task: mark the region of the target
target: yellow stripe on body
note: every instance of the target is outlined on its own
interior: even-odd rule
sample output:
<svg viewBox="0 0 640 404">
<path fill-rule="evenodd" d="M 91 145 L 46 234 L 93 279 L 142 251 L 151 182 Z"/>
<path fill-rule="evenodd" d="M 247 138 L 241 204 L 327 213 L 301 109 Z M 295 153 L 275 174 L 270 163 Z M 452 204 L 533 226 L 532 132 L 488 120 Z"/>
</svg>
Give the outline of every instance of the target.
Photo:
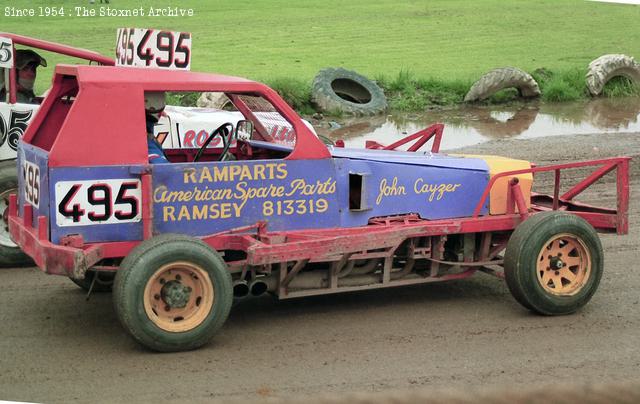
<svg viewBox="0 0 640 404">
<path fill-rule="evenodd" d="M 489 199 L 489 211 L 491 215 L 506 214 L 507 202 L 507 196 L 509 191 L 508 184 L 510 178 L 517 177 L 528 209 L 530 207 L 531 191 L 533 179 L 532 173 L 526 173 L 505 177 L 498 179 L 491 189 Z M 500 173 L 517 170 L 528 169 L 531 167 L 531 163 L 524 160 L 519 160 L 496 156 L 461 154 L 448 154 L 451 156 L 473 158 L 484 160 L 487 164 L 489 168 L 490 179 Z M 516 213 L 518 210 L 516 205 Z"/>
</svg>

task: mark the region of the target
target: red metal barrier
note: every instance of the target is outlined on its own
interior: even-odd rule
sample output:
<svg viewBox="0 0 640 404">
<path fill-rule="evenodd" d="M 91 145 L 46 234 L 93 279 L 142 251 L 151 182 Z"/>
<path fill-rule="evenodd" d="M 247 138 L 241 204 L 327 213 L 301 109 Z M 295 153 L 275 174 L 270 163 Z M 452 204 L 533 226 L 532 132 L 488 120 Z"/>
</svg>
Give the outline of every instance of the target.
<svg viewBox="0 0 640 404">
<path fill-rule="evenodd" d="M 596 208 L 586 205 L 571 204 L 575 207 L 580 206 L 585 207 L 584 212 L 574 212 L 589 221 L 595 228 L 611 228 L 610 222 L 606 218 L 614 215 L 613 228 L 620 234 L 626 234 L 628 230 L 628 219 L 629 189 L 628 182 L 630 157 L 613 158 L 537 167 L 532 167 L 528 169 L 517 170 L 500 173 L 492 177 L 474 211 L 473 217 L 478 218 L 492 188 L 498 179 L 520 174 L 555 171 L 555 177 L 552 210 L 559 210 L 571 203 L 572 199 L 605 175 L 615 169 L 616 173 L 617 199 L 617 208 L 609 212 L 589 212 L 588 208 Z M 591 166 L 602 166 L 569 190 L 560 196 L 561 179 L 560 170 L 572 169 Z M 604 211 L 607 209 L 597 208 Z"/>
<path fill-rule="evenodd" d="M 394 150 L 401 146 L 417 139 L 415 143 L 406 150 L 408 151 L 414 152 L 418 150 L 433 137 L 434 141 L 430 152 L 435 153 L 439 152 L 442 137 L 444 128 L 444 124 L 434 124 L 430 126 L 391 144 L 386 146 L 374 141 L 366 141 L 366 148 L 371 149 Z"/>
</svg>

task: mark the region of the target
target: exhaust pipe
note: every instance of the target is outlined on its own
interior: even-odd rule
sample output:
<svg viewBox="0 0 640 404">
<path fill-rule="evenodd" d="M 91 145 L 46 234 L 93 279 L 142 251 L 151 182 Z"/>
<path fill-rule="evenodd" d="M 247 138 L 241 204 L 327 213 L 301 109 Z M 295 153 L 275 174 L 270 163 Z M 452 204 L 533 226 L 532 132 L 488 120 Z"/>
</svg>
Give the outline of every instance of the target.
<svg viewBox="0 0 640 404">
<path fill-rule="evenodd" d="M 256 279 L 249 284 L 249 289 L 252 296 L 259 296 L 263 294 L 267 291 L 269 287 L 268 285 L 264 280 L 260 279 Z"/>
<path fill-rule="evenodd" d="M 235 298 L 242 298 L 248 296 L 249 292 L 249 287 L 246 281 L 244 280 L 240 280 L 233 283 L 233 294 Z"/>
</svg>

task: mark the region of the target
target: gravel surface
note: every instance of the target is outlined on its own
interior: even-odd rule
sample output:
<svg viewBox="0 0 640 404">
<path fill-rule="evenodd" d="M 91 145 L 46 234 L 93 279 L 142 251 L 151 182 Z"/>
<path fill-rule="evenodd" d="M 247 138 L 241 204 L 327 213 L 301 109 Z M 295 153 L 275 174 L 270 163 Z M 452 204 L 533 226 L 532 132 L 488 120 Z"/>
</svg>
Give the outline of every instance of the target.
<svg viewBox="0 0 640 404">
<path fill-rule="evenodd" d="M 123 330 L 115 318 L 110 294 L 96 294 L 86 303 L 84 294 L 66 278 L 44 275 L 34 268 L 0 269 L 0 399 L 43 402 L 122 402 L 234 400 L 268 397 L 297 397 L 325 393 L 395 391 L 403 389 L 490 387 L 529 387 L 541 384 L 561 386 L 574 383 L 639 381 L 640 377 L 640 233 L 638 193 L 640 178 L 640 134 L 602 134 L 519 140 L 499 140 L 464 149 L 468 153 L 488 153 L 527 159 L 542 164 L 624 155 L 637 156 L 631 165 L 630 234 L 626 236 L 602 235 L 605 252 L 605 273 L 595 298 L 577 314 L 563 317 L 542 317 L 527 312 L 511 297 L 504 282 L 481 273 L 468 280 L 278 302 L 268 297 L 243 301 L 233 309 L 229 320 L 212 343 L 192 353 L 158 354 L 141 349 Z M 615 183 L 612 176 L 584 194 L 585 200 L 610 205 L 615 202 Z M 544 188 L 549 186 L 549 179 L 542 177 L 536 181 Z"/>
</svg>

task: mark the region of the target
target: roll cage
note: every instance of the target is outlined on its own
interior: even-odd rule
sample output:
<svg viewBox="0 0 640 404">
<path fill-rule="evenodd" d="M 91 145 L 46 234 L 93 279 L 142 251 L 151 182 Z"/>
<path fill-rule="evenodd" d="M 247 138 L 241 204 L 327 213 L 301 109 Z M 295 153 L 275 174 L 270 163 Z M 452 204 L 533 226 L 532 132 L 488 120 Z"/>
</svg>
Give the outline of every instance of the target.
<svg viewBox="0 0 640 404">
<path fill-rule="evenodd" d="M 23 46 L 51 52 L 86 60 L 97 63 L 101 65 L 111 66 L 115 65 L 114 59 L 105 56 L 93 51 L 38 39 L 16 34 L 0 32 L 0 37 L 10 38 L 13 43 L 11 51 L 15 55 L 15 45 Z M 8 102 L 12 104 L 17 102 L 17 88 L 16 83 L 17 79 L 16 68 L 14 67 L 8 70 L 8 77 L 5 77 L 4 83 L 7 90 Z"/>
<path fill-rule="evenodd" d="M 58 65 L 56 69 L 51 92 L 45 99 L 39 111 L 24 135 L 23 142 L 35 146 L 49 153 L 49 167 L 142 164 L 147 164 L 146 141 L 145 136 L 132 136 L 137 133 L 144 134 L 144 91 L 190 92 L 197 91 L 225 92 L 234 104 L 254 125 L 258 139 L 268 142 L 272 140 L 269 133 L 256 115 L 242 99 L 242 95 L 262 97 L 270 103 L 280 116 L 290 123 L 296 135 L 295 147 L 285 159 L 321 159 L 331 157 L 326 146 L 316 137 L 295 112 L 275 91 L 260 83 L 244 79 L 228 76 L 180 71 L 152 70 L 123 67 Z M 93 153 L 77 153 L 76 150 L 91 150 Z M 113 148 L 113 144 L 129 146 Z"/>
</svg>

